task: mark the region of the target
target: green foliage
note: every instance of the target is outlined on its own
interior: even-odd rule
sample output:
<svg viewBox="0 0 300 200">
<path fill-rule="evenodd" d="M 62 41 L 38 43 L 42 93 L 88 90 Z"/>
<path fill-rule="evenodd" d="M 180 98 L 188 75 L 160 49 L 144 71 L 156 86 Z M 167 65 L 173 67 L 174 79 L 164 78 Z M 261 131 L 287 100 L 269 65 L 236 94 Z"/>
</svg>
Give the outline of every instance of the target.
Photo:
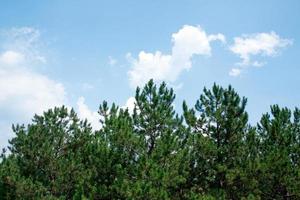
<svg viewBox="0 0 300 200">
<path fill-rule="evenodd" d="M 226 89 L 214 84 L 211 91 L 204 88 L 204 93 L 195 104 L 195 111 L 186 107 L 185 102 L 183 106 L 185 113 L 186 121 L 194 133 L 193 150 L 196 155 L 192 160 L 193 164 L 190 174 L 195 181 L 200 182 L 203 191 L 215 193 L 215 192 L 224 194 L 227 198 L 234 199 L 238 197 L 240 198 L 239 194 L 243 186 L 243 170 L 241 169 L 242 159 L 244 156 L 244 143 L 243 138 L 247 130 L 247 124 L 248 116 L 245 111 L 246 101 L 245 97 L 241 99 L 231 86 Z M 199 115 L 198 119 L 195 114 Z"/>
<path fill-rule="evenodd" d="M 127 109 L 103 102 L 99 108 L 100 122 L 103 128 L 94 131 L 86 120 L 80 120 L 74 111 L 63 107 L 51 109 L 40 116 L 36 115 L 28 126 L 20 125 L 12 126 L 16 135 L 0 158 L 0 199 L 161 199 L 181 199 L 202 200 L 225 199 L 300 199 L 300 111 L 297 107 L 294 111 L 275 105 L 271 107 L 271 114 L 264 114 L 257 126 L 248 125 L 248 115 L 245 111 L 247 100 L 239 96 L 231 86 L 223 88 L 214 84 L 211 90 L 205 88 L 192 109 L 183 101 L 183 115 L 177 114 L 174 108 L 175 93 L 163 83 L 158 86 L 151 80 L 142 88 L 137 88 L 135 98 L 135 107 L 132 115 Z"/>
<path fill-rule="evenodd" d="M 300 178 L 299 169 L 299 157 L 300 153 L 299 138 L 299 109 L 295 109 L 292 120 L 292 112 L 286 108 L 281 108 L 276 105 L 271 107 L 272 118 L 269 114 L 264 114 L 258 127 L 258 130 L 262 140 L 261 151 L 261 163 L 263 172 L 260 180 L 260 188 L 262 188 L 262 197 L 269 197 L 279 199 L 285 199 L 287 198 L 300 199 L 300 186 L 299 182 Z"/>
</svg>

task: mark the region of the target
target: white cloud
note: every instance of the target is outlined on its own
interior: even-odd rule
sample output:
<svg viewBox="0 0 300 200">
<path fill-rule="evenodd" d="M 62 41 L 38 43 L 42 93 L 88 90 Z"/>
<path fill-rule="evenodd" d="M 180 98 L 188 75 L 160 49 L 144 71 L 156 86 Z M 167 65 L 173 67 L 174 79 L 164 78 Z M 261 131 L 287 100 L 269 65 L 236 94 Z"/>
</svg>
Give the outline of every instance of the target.
<svg viewBox="0 0 300 200">
<path fill-rule="evenodd" d="M 91 111 L 87 105 L 86 106 L 84 97 L 80 97 L 77 102 L 78 114 L 79 118 L 85 120 L 85 119 L 90 123 L 94 130 L 99 130 L 101 127 L 100 119 L 100 115 L 95 111 Z"/>
<path fill-rule="evenodd" d="M 5 142 L 7 145 L 7 140 L 12 136 L 12 132 L 7 133 L 10 128 L 12 123 L 28 123 L 35 113 L 40 114 L 44 111 L 55 106 L 60 106 L 67 103 L 65 88 L 62 84 L 42 74 L 35 71 L 33 66 L 44 63 L 46 60 L 40 53 L 40 34 L 38 30 L 28 27 L 23 28 L 16 28 L 6 31 L 4 35 L 0 35 L 3 41 L 0 45 L 2 52 L 0 52 L 0 102 L 1 132 L 5 132 L 4 134 L 0 133 L 0 140 Z"/>
<path fill-rule="evenodd" d="M 173 45 L 171 54 L 164 54 L 158 50 L 154 53 L 149 53 L 141 51 L 136 59 L 131 56 L 131 54 L 127 54 L 127 59 L 131 64 L 131 68 L 128 73 L 129 77 L 130 85 L 133 87 L 144 84 L 147 81 L 152 78 L 157 81 L 165 81 L 172 82 L 176 81 L 179 75 L 185 70 L 189 70 L 192 66 L 191 60 L 194 55 L 200 55 L 211 56 L 211 48 L 210 43 L 211 41 L 220 40 L 221 42 L 225 42 L 225 37 L 221 34 L 211 35 L 207 35 L 205 31 L 199 26 L 192 26 L 186 25 L 181 28 L 177 33 L 172 34 L 172 41 Z"/>
<path fill-rule="evenodd" d="M 19 55 L 23 55 L 23 62 L 25 61 L 30 64 L 37 63 L 46 63 L 47 61 L 46 57 L 44 56 L 42 52 L 46 49 L 44 44 L 41 39 L 41 35 L 40 30 L 30 27 L 21 27 L 19 28 L 13 28 L 8 30 L 2 31 L 2 36 L 6 37 L 5 38 L 5 42 L 2 43 L 3 48 L 10 52 L 18 53 Z"/>
<path fill-rule="evenodd" d="M 24 55 L 18 52 L 9 50 L 4 52 L 0 55 L 0 62 L 7 65 L 13 65 L 21 63 L 23 60 L 24 62 Z"/>
<path fill-rule="evenodd" d="M 229 73 L 230 76 L 235 76 L 233 77 L 238 76 L 241 74 L 241 69 L 239 68 L 232 68 Z"/>
<path fill-rule="evenodd" d="M 164 55 L 159 51 L 155 52 L 154 54 L 152 53 L 147 53 L 143 51 L 138 54 L 138 59 L 136 60 L 132 58 L 132 68 L 128 73 L 131 87 L 136 87 L 137 85 L 141 85 L 145 83 L 147 81 L 152 78 L 156 80 L 161 80 L 174 81 L 174 77 L 178 74 L 175 72 L 171 72 L 171 55 Z M 178 69 L 181 70 L 181 68 Z"/>
<path fill-rule="evenodd" d="M 261 67 L 265 65 L 267 63 L 263 62 L 261 62 L 255 61 L 251 64 L 256 67 Z"/>
<path fill-rule="evenodd" d="M 208 37 L 209 41 L 212 41 L 219 40 L 224 43 L 226 43 L 226 39 L 224 35 L 219 33 L 214 35 L 209 35 Z"/>
<path fill-rule="evenodd" d="M 98 130 L 102 128 L 102 124 L 100 123 L 100 119 L 104 119 L 99 115 L 99 113 L 95 111 L 93 111 L 86 105 L 84 97 L 80 97 L 77 102 L 78 117 L 83 120 L 85 120 L 85 119 L 90 123 L 94 130 Z M 124 106 L 121 106 L 122 109 L 128 109 L 129 114 L 133 114 L 133 112 L 135 104 L 136 101 L 134 97 L 129 97 L 126 102 Z"/>
<path fill-rule="evenodd" d="M 44 58 L 40 54 L 40 34 L 39 30 L 29 27 L 24 27 L 20 28 L 15 28 L 5 31 L 4 37 L 4 41 L 1 45 L 4 51 L 0 53 L 0 110 L 9 110 L 17 114 L 15 115 L 23 116 L 23 118 L 32 117 L 34 113 L 40 113 L 46 109 L 66 103 L 66 93 L 62 84 L 43 75 L 34 71 L 32 66 L 36 65 L 37 60 L 41 63 L 45 61 Z"/>
<path fill-rule="evenodd" d="M 135 97 L 129 97 L 126 102 L 124 106 L 120 108 L 127 109 L 129 110 L 127 111 L 131 114 L 133 114 L 134 109 L 136 101 Z"/>
<path fill-rule="evenodd" d="M 52 107 L 61 105 L 65 102 L 66 98 L 66 94 L 64 88 L 62 84 L 50 79 L 43 75 L 23 69 L 0 69 L 0 110 L 9 108 L 12 111 L 16 113 L 21 113 L 27 117 L 32 117 L 34 113 L 41 114 L 45 110 Z"/>
<path fill-rule="evenodd" d="M 243 61 L 235 64 L 240 67 L 240 72 L 244 68 L 248 66 L 253 66 L 260 67 L 266 63 L 257 61 L 256 60 L 252 61 L 252 56 L 262 56 L 264 57 L 269 56 L 274 56 L 278 54 L 282 48 L 286 47 L 292 44 L 292 40 L 282 38 L 274 32 L 268 33 L 259 33 L 247 35 L 246 34 L 239 37 L 234 38 L 234 44 L 229 47 L 230 51 L 238 55 Z"/>
</svg>

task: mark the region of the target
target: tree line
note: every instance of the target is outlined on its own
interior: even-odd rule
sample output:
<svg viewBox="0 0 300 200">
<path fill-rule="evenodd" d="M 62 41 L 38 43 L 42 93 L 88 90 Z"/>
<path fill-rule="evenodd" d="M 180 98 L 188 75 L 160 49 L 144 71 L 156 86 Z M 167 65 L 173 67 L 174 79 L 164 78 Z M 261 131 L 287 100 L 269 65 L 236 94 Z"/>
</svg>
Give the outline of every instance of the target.
<svg viewBox="0 0 300 200">
<path fill-rule="evenodd" d="M 215 84 L 211 89 L 205 88 L 192 109 L 183 101 L 183 114 L 176 113 L 173 104 L 175 97 L 174 91 L 164 83 L 157 85 L 151 80 L 142 88 L 137 88 L 135 98 L 136 102 L 133 113 L 114 104 L 102 103 L 99 107 L 99 113 L 102 117 L 100 130 L 94 130 L 86 120 L 80 120 L 74 110 L 68 110 L 65 106 L 46 111 L 41 115 L 35 115 L 29 125 L 14 125 L 13 130 L 16 136 L 10 140 L 7 149 L 4 149 L 0 159 L 0 199 L 141 199 L 145 200 L 149 199 L 200 199 L 204 200 L 223 199 L 300 199 L 300 111 L 297 107 L 293 110 L 273 105 L 269 113 L 263 114 L 256 126 L 249 125 L 246 109 L 247 98 L 239 96 L 231 86 L 224 88 Z"/>
</svg>

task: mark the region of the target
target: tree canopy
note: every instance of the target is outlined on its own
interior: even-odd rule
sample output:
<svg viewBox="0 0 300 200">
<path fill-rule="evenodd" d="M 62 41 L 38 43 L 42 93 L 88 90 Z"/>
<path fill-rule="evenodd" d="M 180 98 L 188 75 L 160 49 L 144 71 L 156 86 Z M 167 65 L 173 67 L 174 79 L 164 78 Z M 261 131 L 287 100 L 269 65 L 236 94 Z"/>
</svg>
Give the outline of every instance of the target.
<svg viewBox="0 0 300 200">
<path fill-rule="evenodd" d="M 164 83 L 158 85 L 152 79 L 142 88 L 137 88 L 133 113 L 114 104 L 110 105 L 104 101 L 99 107 L 99 113 L 102 117 L 100 130 L 93 130 L 87 120 L 79 119 L 75 111 L 62 106 L 46 111 L 41 115 L 35 115 L 29 125 L 13 125 L 15 137 L 9 141 L 8 147 L 4 149 L 0 159 L 0 199 L 111 199 L 190 199 L 194 200 L 231 199 L 300 199 L 300 111 L 297 107 L 293 110 L 272 105 L 270 112 L 263 115 L 256 126 L 249 124 L 246 109 L 247 99 L 241 96 L 230 86 L 224 88 L 215 84 L 211 89 L 205 88 L 192 109 L 183 101 L 182 114 L 178 114 L 174 108 L 175 92 Z"/>
</svg>

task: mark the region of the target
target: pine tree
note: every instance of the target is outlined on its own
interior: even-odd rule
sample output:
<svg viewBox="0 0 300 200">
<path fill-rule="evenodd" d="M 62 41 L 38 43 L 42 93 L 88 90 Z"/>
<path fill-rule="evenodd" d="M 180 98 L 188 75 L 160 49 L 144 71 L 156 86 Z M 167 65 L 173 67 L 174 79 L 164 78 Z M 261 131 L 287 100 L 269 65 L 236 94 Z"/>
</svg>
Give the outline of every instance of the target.
<svg viewBox="0 0 300 200">
<path fill-rule="evenodd" d="M 288 199 L 295 199 L 300 198 L 299 193 L 299 182 L 300 178 L 299 171 L 299 129 L 299 111 L 297 108 L 294 113 L 294 123 L 292 120 L 292 112 L 287 108 L 281 108 L 277 105 L 271 106 L 272 117 L 267 113 L 262 116 L 258 129 L 262 139 L 261 152 L 262 153 L 261 158 L 263 174 L 260 180 L 260 187 L 262 191 L 262 198 Z"/>
<path fill-rule="evenodd" d="M 3 161 L 2 166 L 5 169 L 11 168 L 11 173 L 2 174 L 2 182 L 10 188 L 15 188 L 15 191 L 7 191 L 17 198 L 21 197 L 25 199 L 53 197 L 58 196 L 70 198 L 75 190 L 75 184 L 80 178 L 80 173 L 81 169 L 79 164 L 82 158 L 82 149 L 89 140 L 91 128 L 87 123 L 79 120 L 74 111 L 68 112 L 65 107 L 61 107 L 45 112 L 42 116 L 34 115 L 33 123 L 27 127 L 18 125 L 13 127 L 16 137 L 11 140 L 9 148 L 11 154 Z"/>
<path fill-rule="evenodd" d="M 40 115 L 35 115 L 29 126 L 21 125 L 12 126 L 16 136 L 9 142 L 8 151 L 4 150 L 0 157 L 0 199 L 98 199 L 187 199 L 209 200 L 216 199 L 300 199 L 300 111 L 297 107 L 293 112 L 287 108 L 281 108 L 276 105 L 271 107 L 271 114 L 264 114 L 257 126 L 249 126 L 248 115 L 245 110 L 247 99 L 239 96 L 231 86 L 223 88 L 214 84 L 211 90 L 205 88 L 194 108 L 188 108 L 187 104 L 183 102 L 183 116 L 176 114 L 174 107 L 175 93 L 163 83 L 157 86 L 152 79 L 141 89 L 137 87 L 134 111 L 131 115 L 127 109 L 122 109 L 114 104 L 110 106 L 104 101 L 99 109 L 101 129 L 94 131 L 87 120 L 80 120 L 74 111 L 63 107 L 51 109 Z"/>
<path fill-rule="evenodd" d="M 136 103 L 133 116 L 135 131 L 139 136 L 142 142 L 143 149 L 139 158 L 139 177 L 136 184 L 139 189 L 137 194 L 139 199 L 168 199 L 172 196 L 175 197 L 180 195 L 180 184 L 185 183 L 185 169 L 184 165 L 185 151 L 184 147 L 185 137 L 185 130 L 182 124 L 182 118 L 178 117 L 175 113 L 173 106 L 175 95 L 172 89 L 168 89 L 165 83 L 163 83 L 157 88 L 152 79 L 150 80 L 141 91 L 138 87 L 135 95 Z"/>
<path fill-rule="evenodd" d="M 120 109 L 113 104 L 110 109 L 105 102 L 100 106 L 99 113 L 103 118 L 102 123 L 103 127 L 92 135 L 92 142 L 86 147 L 89 155 L 85 163 L 84 163 L 87 170 L 89 170 L 92 175 L 90 179 L 84 184 L 85 196 L 95 199 L 126 199 L 130 193 L 132 181 L 135 181 L 136 177 L 136 163 L 138 158 L 139 148 L 139 142 L 137 137 L 133 131 L 133 120 L 127 110 Z"/>
<path fill-rule="evenodd" d="M 246 98 L 241 99 L 231 86 L 226 89 L 223 88 L 214 84 L 211 90 L 204 88 L 204 92 L 196 102 L 195 109 L 198 113 L 193 110 L 189 110 L 185 104 L 184 106 L 185 116 L 188 124 L 193 128 L 195 136 L 194 153 L 200 156 L 196 163 L 193 163 L 192 173 L 194 173 L 193 177 L 199 180 L 206 176 L 206 181 L 210 185 L 205 187 L 209 187 L 210 192 L 218 194 L 220 198 L 226 196 L 226 198 L 239 199 L 238 195 L 242 183 L 241 179 L 242 173 L 240 168 L 241 164 L 241 159 L 243 156 L 243 139 L 247 126 L 248 115 L 245 111 L 246 102 L 247 102 Z M 202 170 L 205 174 L 199 174 L 198 170 Z M 193 158 L 193 162 L 195 162 L 197 158 Z M 198 173 L 201 177 L 196 177 Z"/>
</svg>

